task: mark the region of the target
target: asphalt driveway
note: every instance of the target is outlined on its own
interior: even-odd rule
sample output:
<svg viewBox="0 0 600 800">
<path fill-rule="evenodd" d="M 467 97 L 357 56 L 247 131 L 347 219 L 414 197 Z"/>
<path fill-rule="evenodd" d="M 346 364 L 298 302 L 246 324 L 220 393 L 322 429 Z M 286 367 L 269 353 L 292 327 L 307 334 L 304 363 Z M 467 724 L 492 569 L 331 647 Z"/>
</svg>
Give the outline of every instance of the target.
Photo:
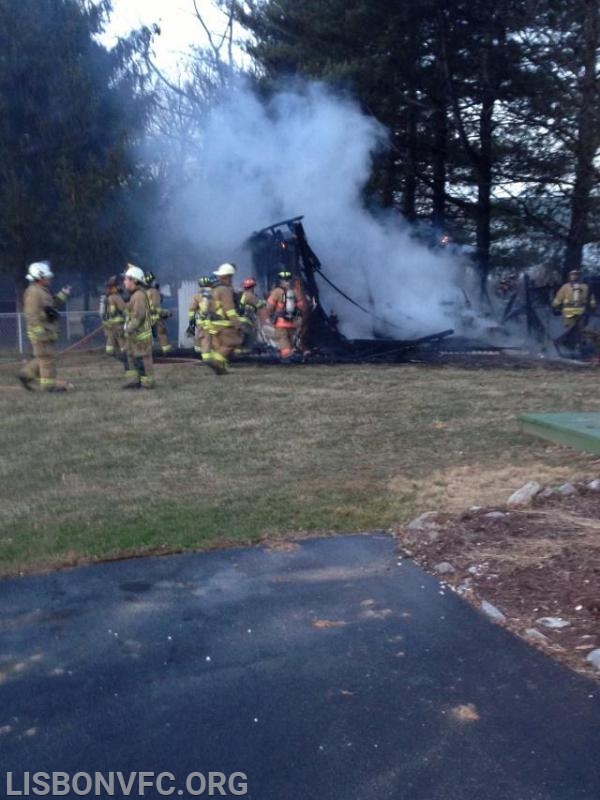
<svg viewBox="0 0 600 800">
<path fill-rule="evenodd" d="M 597 686 L 569 672 L 494 625 L 409 562 L 398 562 L 392 538 L 376 535 L 308 540 L 279 548 L 248 548 L 110 563 L 0 582 L 0 795 L 7 795 L 6 774 L 11 771 L 11 789 L 23 792 L 34 773 L 97 774 L 170 773 L 161 786 L 145 786 L 145 797 L 189 796 L 203 787 L 198 775 L 186 786 L 186 776 L 198 772 L 208 781 L 209 773 L 222 773 L 229 780 L 212 796 L 240 796 L 245 776 L 246 796 L 258 800 L 382 800 L 597 800 L 600 796 L 600 701 Z M 134 782 L 129 796 L 139 796 L 139 784 Z M 79 778 L 78 790 L 86 789 L 86 778 Z M 127 795 L 118 783 L 115 797 Z"/>
</svg>

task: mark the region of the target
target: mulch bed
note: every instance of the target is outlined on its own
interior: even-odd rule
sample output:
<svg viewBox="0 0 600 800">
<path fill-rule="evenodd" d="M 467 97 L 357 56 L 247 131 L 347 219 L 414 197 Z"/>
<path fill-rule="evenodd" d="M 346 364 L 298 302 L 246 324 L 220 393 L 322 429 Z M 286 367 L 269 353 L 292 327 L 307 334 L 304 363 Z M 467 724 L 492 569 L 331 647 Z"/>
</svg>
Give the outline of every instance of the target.
<svg viewBox="0 0 600 800">
<path fill-rule="evenodd" d="M 476 508 L 457 516 L 438 514 L 429 526 L 419 532 L 400 527 L 396 532 L 401 553 L 412 559 L 478 608 L 485 599 L 507 617 L 501 624 L 570 668 L 600 682 L 600 670 L 585 660 L 590 651 L 600 647 L 600 494 L 584 491 L 576 496 L 535 500 L 529 509 Z M 560 618 L 570 624 L 562 629 L 550 629 L 536 621 L 545 617 Z M 546 638 L 529 633 L 533 628 Z"/>
</svg>

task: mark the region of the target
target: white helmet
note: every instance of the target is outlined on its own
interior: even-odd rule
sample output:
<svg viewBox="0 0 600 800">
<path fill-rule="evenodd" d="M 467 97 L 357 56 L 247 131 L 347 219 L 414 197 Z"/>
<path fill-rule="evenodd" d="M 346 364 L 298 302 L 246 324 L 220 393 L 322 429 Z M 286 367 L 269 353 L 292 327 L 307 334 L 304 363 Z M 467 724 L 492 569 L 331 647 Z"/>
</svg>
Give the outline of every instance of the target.
<svg viewBox="0 0 600 800">
<path fill-rule="evenodd" d="M 220 265 L 217 270 L 213 272 L 214 275 L 219 277 L 226 276 L 233 276 L 236 272 L 236 268 L 234 264 L 226 262 Z"/>
<path fill-rule="evenodd" d="M 136 282 L 141 284 L 145 283 L 145 274 L 142 269 L 132 264 L 127 264 L 127 268 L 124 274 L 124 277 L 128 277 L 132 279 Z"/>
<path fill-rule="evenodd" d="M 28 281 L 33 281 L 45 279 L 52 279 L 54 276 L 51 270 L 49 262 L 35 262 L 29 265 L 26 277 Z"/>
</svg>

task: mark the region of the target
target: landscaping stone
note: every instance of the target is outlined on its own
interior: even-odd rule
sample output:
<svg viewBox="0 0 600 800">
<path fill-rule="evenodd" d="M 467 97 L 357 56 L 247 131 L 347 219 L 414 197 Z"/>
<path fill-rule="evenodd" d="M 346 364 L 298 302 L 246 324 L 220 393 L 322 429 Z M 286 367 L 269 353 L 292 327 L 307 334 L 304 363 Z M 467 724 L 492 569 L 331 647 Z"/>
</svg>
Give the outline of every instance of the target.
<svg viewBox="0 0 600 800">
<path fill-rule="evenodd" d="M 586 656 L 586 661 L 592 664 L 596 669 L 600 670 L 600 649 L 595 649 Z"/>
<path fill-rule="evenodd" d="M 455 567 L 448 562 L 441 562 L 434 566 L 434 571 L 438 574 L 448 574 L 456 572 Z"/>
<path fill-rule="evenodd" d="M 536 624 L 542 625 L 544 627 L 555 630 L 559 630 L 568 627 L 571 623 L 563 618 L 557 617 L 543 617 L 536 620 Z"/>
<path fill-rule="evenodd" d="M 424 542 L 432 543 L 436 541 L 441 530 L 441 525 L 439 521 L 439 513 L 434 511 L 424 513 L 409 523 L 406 530 L 405 541 L 410 542 Z"/>
<path fill-rule="evenodd" d="M 508 505 L 514 507 L 530 505 L 534 498 L 542 489 L 541 485 L 535 481 L 529 481 L 511 495 L 507 502 Z"/>
<path fill-rule="evenodd" d="M 492 604 L 487 601 L 483 600 L 480 606 L 481 610 L 491 619 L 498 622 L 502 622 L 506 621 L 506 616 L 498 609 Z"/>
<path fill-rule="evenodd" d="M 558 487 L 557 492 L 563 496 L 571 496 L 577 494 L 577 489 L 572 483 L 568 482 Z"/>
<path fill-rule="evenodd" d="M 524 631 L 525 637 L 530 640 L 536 642 L 542 643 L 546 643 L 550 640 L 541 632 L 534 628 L 529 628 Z"/>
<path fill-rule="evenodd" d="M 439 513 L 434 511 L 430 511 L 422 514 L 410 522 L 406 528 L 410 531 L 421 531 L 433 529 L 440 527 L 439 520 Z"/>
</svg>

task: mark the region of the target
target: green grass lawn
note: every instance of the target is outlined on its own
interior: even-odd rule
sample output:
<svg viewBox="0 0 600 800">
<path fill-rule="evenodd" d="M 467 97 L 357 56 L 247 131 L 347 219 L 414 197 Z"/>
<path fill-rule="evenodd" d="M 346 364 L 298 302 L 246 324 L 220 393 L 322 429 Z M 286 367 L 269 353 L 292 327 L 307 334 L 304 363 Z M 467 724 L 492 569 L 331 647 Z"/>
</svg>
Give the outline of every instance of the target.
<svg viewBox="0 0 600 800">
<path fill-rule="evenodd" d="M 119 364 L 96 354 L 61 363 L 60 375 L 76 383 L 78 392 L 67 395 L 42 395 L 21 391 L 5 364 L 0 372 L 2 426 L 0 472 L 0 572 L 4 574 L 121 554 L 204 547 L 320 532 L 389 529 L 435 507 L 453 510 L 501 502 L 528 478 L 554 483 L 583 474 L 596 475 L 599 469 L 590 457 L 522 434 L 515 417 L 525 411 L 600 410 L 595 371 L 465 370 L 448 367 L 398 366 L 234 366 L 231 374 L 219 379 L 203 367 L 178 364 L 157 366 L 157 389 L 151 393 L 121 392 L 122 373 Z"/>
</svg>

